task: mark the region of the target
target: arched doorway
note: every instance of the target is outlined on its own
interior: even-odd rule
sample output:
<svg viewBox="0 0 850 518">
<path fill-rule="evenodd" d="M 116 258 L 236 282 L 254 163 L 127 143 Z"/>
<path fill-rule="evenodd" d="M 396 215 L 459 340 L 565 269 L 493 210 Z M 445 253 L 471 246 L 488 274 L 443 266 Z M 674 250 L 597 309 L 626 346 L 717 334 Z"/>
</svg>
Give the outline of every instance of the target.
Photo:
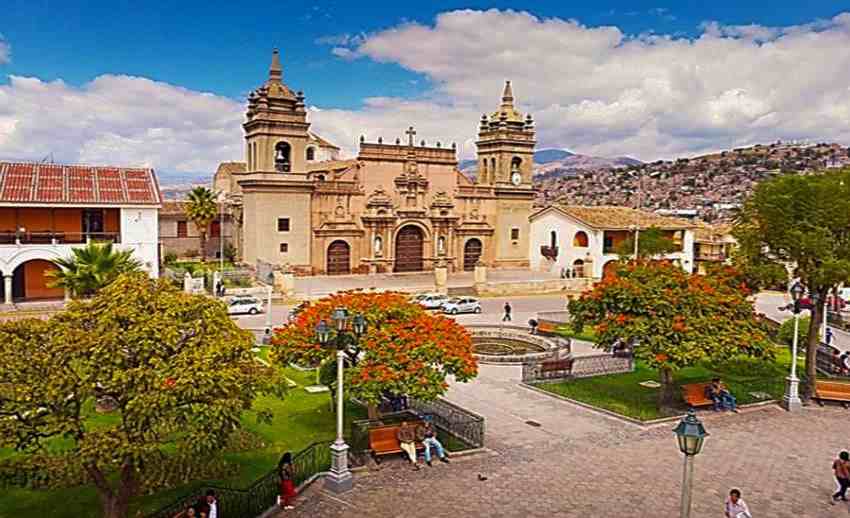
<svg viewBox="0 0 850 518">
<path fill-rule="evenodd" d="M 608 262 L 603 266 L 603 278 L 608 278 L 616 275 L 616 271 L 618 266 L 618 262 L 616 260 L 612 260 Z"/>
<path fill-rule="evenodd" d="M 573 267 L 574 277 L 585 277 L 584 270 L 584 262 L 582 259 L 578 259 L 573 262 Z"/>
<path fill-rule="evenodd" d="M 413 225 L 407 225 L 400 230 L 396 236 L 395 251 L 395 272 L 411 272 L 423 270 L 423 248 L 424 238 L 422 230 L 418 227 Z"/>
<path fill-rule="evenodd" d="M 346 241 L 338 240 L 333 242 L 328 246 L 327 257 L 327 266 L 326 271 L 328 275 L 342 275 L 351 273 L 350 260 L 350 247 Z"/>
<path fill-rule="evenodd" d="M 474 270 L 475 265 L 479 260 L 482 254 L 483 246 L 480 240 L 476 238 L 473 238 L 466 241 L 464 247 L 463 266 L 465 271 L 469 271 Z"/>
<path fill-rule="evenodd" d="M 58 267 L 50 261 L 39 259 L 34 259 L 21 264 L 15 269 L 13 274 L 12 293 L 14 300 L 43 300 L 62 299 L 64 296 L 64 289 L 49 287 L 48 284 L 50 280 L 47 274 L 52 271 L 58 270 Z"/>
</svg>

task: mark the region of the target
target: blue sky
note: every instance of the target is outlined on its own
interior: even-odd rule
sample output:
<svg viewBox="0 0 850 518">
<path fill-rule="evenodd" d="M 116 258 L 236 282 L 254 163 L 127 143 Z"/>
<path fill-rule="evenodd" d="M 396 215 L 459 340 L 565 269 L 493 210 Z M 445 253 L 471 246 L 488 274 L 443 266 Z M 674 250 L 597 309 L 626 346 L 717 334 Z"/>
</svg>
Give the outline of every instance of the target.
<svg viewBox="0 0 850 518">
<path fill-rule="evenodd" d="M 137 2 L 92 0 L 84 2 L 31 0 L 4 0 L 0 31 L 12 49 L 12 62 L 0 68 L 0 83 L 8 81 L 8 74 L 34 76 L 47 80 L 59 78 L 76 86 L 105 73 L 136 75 L 238 99 L 257 86 L 266 70 L 270 48 L 279 45 L 284 53 L 286 73 L 292 85 L 308 92 L 308 100 L 319 105 L 355 109 L 365 98 L 375 96 L 417 97 L 429 88 L 428 78 L 392 63 L 383 64 L 368 60 L 344 61 L 331 54 L 331 46 L 320 42 L 329 36 L 368 34 L 407 22 L 432 23 L 438 13 L 458 9 L 504 9 L 527 10 L 540 17 L 573 18 L 588 26 L 614 25 L 631 35 L 652 31 L 662 34 L 696 36 L 702 22 L 712 20 L 728 25 L 755 23 L 768 26 L 795 25 L 836 15 L 849 5 L 841 1 L 771 2 L 769 9 L 761 2 L 712 1 L 708 8 L 704 2 L 624 1 L 571 2 L 555 1 L 527 2 L 453 2 L 369 1 L 266 2 L 268 9 L 245 8 L 243 2 L 223 1 Z"/>
<path fill-rule="evenodd" d="M 269 2 L 263 10 L 232 1 L 139 2 L 0 0 L 0 159 L 34 160 L 52 155 L 57 161 L 154 167 L 161 171 L 210 174 L 221 161 L 243 160 L 244 96 L 264 82 L 272 48 L 281 47 L 286 84 L 305 92 L 313 130 L 342 147 L 345 156 L 356 155 L 358 138 L 393 140 L 412 124 L 427 141 L 457 142 L 459 158 L 474 158 L 477 123 L 482 113 L 494 111 L 505 79 L 512 79 L 519 109 L 536 117 L 538 148 L 555 147 L 598 156 L 630 156 L 645 160 L 666 159 L 779 140 L 834 141 L 850 146 L 850 4 L 834 1 L 764 3 L 721 0 L 712 2 L 626 1 L 506 3 L 458 2 Z"/>
</svg>

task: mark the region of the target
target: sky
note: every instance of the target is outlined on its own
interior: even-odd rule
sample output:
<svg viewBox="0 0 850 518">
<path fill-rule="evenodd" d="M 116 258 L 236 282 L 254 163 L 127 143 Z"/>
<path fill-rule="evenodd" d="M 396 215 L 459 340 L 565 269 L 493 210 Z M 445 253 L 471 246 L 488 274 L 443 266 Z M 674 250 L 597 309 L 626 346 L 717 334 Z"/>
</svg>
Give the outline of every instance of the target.
<svg viewBox="0 0 850 518">
<path fill-rule="evenodd" d="M 237 2 L 156 2 L 0 0 L 0 158 L 151 167 L 173 173 L 210 174 L 220 161 L 243 159 L 242 125 L 246 95 L 265 81 L 272 47 L 281 49 L 285 83 L 306 95 L 312 129 L 354 155 L 360 135 L 393 141 L 409 124 L 417 127 L 419 139 L 458 143 L 460 158 L 473 158 L 475 134 L 481 113 L 495 111 L 505 79 L 511 79 L 520 109 L 535 115 L 539 148 L 556 147 L 593 155 L 635 157 L 644 160 L 678 157 L 753 143 L 797 139 L 850 143 L 850 7 L 844 1 L 772 2 L 715 1 L 710 4 L 690 1 L 502 2 L 274 2 L 250 9 Z"/>
</svg>

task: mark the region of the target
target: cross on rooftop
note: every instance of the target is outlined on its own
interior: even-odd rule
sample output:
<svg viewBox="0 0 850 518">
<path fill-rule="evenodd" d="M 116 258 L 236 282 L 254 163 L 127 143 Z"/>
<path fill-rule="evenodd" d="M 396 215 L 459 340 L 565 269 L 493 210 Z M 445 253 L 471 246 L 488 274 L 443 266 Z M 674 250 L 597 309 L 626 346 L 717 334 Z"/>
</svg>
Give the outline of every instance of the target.
<svg viewBox="0 0 850 518">
<path fill-rule="evenodd" d="M 413 147 L 414 145 L 414 140 L 416 133 L 416 132 L 413 127 L 411 125 L 405 133 L 409 138 L 409 146 Z"/>
</svg>

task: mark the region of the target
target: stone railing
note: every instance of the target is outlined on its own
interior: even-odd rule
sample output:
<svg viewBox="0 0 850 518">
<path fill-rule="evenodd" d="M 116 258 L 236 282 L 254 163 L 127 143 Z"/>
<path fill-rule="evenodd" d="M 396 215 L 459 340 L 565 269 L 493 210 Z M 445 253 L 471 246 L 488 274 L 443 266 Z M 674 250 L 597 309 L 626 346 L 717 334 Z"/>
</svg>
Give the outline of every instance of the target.
<svg viewBox="0 0 850 518">
<path fill-rule="evenodd" d="M 571 342 L 569 338 L 534 335 L 530 333 L 530 328 L 517 326 L 506 326 L 495 324 L 475 325 L 468 328 L 473 337 L 473 341 L 489 338 L 497 340 L 502 339 L 509 341 L 525 342 L 533 345 L 543 350 L 538 352 L 529 352 L 517 354 L 488 354 L 476 353 L 475 355 L 479 362 L 486 363 L 516 364 L 523 363 L 533 363 L 550 359 L 565 358 L 571 351 Z"/>
<path fill-rule="evenodd" d="M 526 383 L 591 377 L 603 375 L 632 372 L 634 368 L 634 361 L 632 357 L 617 357 L 607 353 L 586 356 L 572 357 L 572 364 L 569 371 L 559 370 L 554 372 L 550 370 L 544 371 L 542 362 L 524 364 L 522 371 L 522 381 Z"/>
</svg>

